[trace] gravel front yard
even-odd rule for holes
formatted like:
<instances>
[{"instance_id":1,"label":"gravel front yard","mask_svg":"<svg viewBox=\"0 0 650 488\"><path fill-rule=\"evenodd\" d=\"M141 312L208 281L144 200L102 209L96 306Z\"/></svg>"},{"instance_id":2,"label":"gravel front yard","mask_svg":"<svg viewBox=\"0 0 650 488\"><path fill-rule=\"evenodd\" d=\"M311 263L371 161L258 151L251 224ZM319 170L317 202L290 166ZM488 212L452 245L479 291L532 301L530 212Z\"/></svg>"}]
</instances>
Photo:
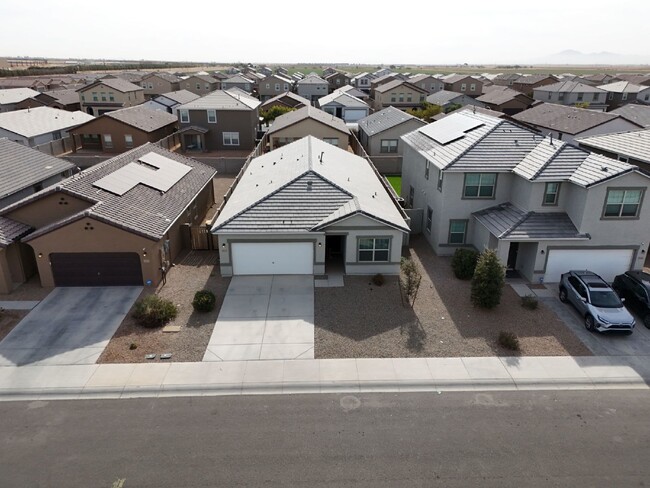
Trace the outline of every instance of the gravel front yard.
<instances>
[{"instance_id":1,"label":"gravel front yard","mask_svg":"<svg viewBox=\"0 0 650 488\"><path fill-rule=\"evenodd\" d=\"M219 272L217 261L218 251L192 251L169 271L166 285L160 285L156 290L144 288L140 298L155 292L161 297L172 300L178 306L179 312L177 318L169 325L180 325L180 332L166 333L159 329L147 329L137 324L129 312L98 360L99 363L119 363L152 362L160 361L159 357L154 360L146 360L145 355L151 353L157 354L172 353L171 362L186 362L201 361L205 351L231 278L222 278ZM191 303L196 291L202 289L212 290L217 299L214 311L207 313L195 313ZM137 349L130 350L130 344L137 344Z\"/></svg>"},{"instance_id":2,"label":"gravel front yard","mask_svg":"<svg viewBox=\"0 0 650 488\"><path fill-rule=\"evenodd\" d=\"M495 310L484 310L473 307L470 300L470 282L456 279L451 269L450 258L436 256L424 238L415 236L411 241L410 255L419 266L423 277L414 309L402 305L397 277L387 278L383 287L372 285L370 277L345 277L345 288L315 288L315 358L385 357L450 357L505 356L518 354L498 346L497 337L500 331L513 331L519 338L522 356L592 355L591 353L554 313L540 302L537 310L531 311L520 306L520 297L506 284L500 305Z\"/></svg>"}]
</instances>

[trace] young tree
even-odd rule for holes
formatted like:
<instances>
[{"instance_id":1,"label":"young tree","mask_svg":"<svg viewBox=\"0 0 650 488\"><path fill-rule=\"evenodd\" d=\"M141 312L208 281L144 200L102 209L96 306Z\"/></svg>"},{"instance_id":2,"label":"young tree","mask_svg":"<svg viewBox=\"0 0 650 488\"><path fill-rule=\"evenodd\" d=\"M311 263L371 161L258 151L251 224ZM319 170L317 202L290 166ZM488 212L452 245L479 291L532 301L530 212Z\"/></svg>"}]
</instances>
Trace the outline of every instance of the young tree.
<instances>
[{"instance_id":1,"label":"young tree","mask_svg":"<svg viewBox=\"0 0 650 488\"><path fill-rule=\"evenodd\" d=\"M269 110L261 112L260 116L261 115L265 123L270 123L274 121L279 116L294 110L293 108L277 105L273 105Z\"/></svg>"},{"instance_id":2,"label":"young tree","mask_svg":"<svg viewBox=\"0 0 650 488\"><path fill-rule=\"evenodd\" d=\"M474 304L481 307L490 309L495 307L499 304L505 282L505 267L501 264L495 250L487 249L481 253L478 259L472 280L471 295L471 299Z\"/></svg>"},{"instance_id":3,"label":"young tree","mask_svg":"<svg viewBox=\"0 0 650 488\"><path fill-rule=\"evenodd\" d=\"M440 113L443 110L440 106L426 102L422 102L421 107L422 108L410 109L407 112L412 115L425 121L429 121L432 117Z\"/></svg>"},{"instance_id":4,"label":"young tree","mask_svg":"<svg viewBox=\"0 0 650 488\"><path fill-rule=\"evenodd\" d=\"M409 305L413 307L419 288L421 280L421 274L418 269L417 266L413 260L408 258L402 258L401 267L402 275L400 279L401 285L403 290L406 295Z\"/></svg>"}]
</instances>

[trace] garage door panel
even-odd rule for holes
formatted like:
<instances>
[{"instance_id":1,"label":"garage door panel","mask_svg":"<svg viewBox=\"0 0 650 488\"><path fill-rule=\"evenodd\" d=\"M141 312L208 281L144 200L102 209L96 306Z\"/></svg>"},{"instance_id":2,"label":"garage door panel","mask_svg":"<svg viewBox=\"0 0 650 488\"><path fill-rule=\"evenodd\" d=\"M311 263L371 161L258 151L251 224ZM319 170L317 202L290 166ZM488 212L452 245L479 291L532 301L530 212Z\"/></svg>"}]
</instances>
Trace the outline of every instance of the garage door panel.
<instances>
[{"instance_id":1,"label":"garage door panel","mask_svg":"<svg viewBox=\"0 0 650 488\"><path fill-rule=\"evenodd\" d=\"M549 251L544 281L550 283L556 283L560 281L561 274L571 270L589 270L598 274L607 281L612 282L615 276L629 270L632 262L634 251L630 249L558 249Z\"/></svg>"},{"instance_id":2,"label":"garage door panel","mask_svg":"<svg viewBox=\"0 0 650 488\"><path fill-rule=\"evenodd\" d=\"M288 242L266 243L252 243L233 243L231 249L232 254L233 274L238 275L294 274L313 274L313 242Z\"/></svg>"},{"instance_id":3,"label":"garage door panel","mask_svg":"<svg viewBox=\"0 0 650 488\"><path fill-rule=\"evenodd\" d=\"M345 112L345 120L348 122L354 122L359 120L367 116L367 111L364 109L347 109Z\"/></svg>"},{"instance_id":4,"label":"garage door panel","mask_svg":"<svg viewBox=\"0 0 650 488\"><path fill-rule=\"evenodd\" d=\"M138 286L143 284L140 258L137 253L51 253L50 258L55 286Z\"/></svg>"}]
</instances>

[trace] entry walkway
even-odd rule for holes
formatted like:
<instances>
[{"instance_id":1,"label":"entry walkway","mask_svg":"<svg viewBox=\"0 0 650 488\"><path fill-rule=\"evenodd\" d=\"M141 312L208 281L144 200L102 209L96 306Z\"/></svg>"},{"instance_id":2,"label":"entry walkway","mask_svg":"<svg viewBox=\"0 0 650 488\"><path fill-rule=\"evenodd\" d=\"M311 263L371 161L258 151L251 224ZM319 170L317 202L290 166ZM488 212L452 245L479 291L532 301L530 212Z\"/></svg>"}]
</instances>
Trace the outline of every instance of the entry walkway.
<instances>
[{"instance_id":1,"label":"entry walkway","mask_svg":"<svg viewBox=\"0 0 650 488\"><path fill-rule=\"evenodd\" d=\"M310 275L276 275L274 276L237 276L232 278L206 351L202 361L268 360L273 359L314 359L314 278Z\"/></svg>"},{"instance_id":2,"label":"entry walkway","mask_svg":"<svg viewBox=\"0 0 650 488\"><path fill-rule=\"evenodd\" d=\"M354 359L240 361L185 363L160 363L0 367L0 401L181 396L317 393L407 392L418 391L429 392L507 390L627 389L647 389L650 381L650 362L647 357L598 357L491 357L455 358Z\"/></svg>"}]
</instances>

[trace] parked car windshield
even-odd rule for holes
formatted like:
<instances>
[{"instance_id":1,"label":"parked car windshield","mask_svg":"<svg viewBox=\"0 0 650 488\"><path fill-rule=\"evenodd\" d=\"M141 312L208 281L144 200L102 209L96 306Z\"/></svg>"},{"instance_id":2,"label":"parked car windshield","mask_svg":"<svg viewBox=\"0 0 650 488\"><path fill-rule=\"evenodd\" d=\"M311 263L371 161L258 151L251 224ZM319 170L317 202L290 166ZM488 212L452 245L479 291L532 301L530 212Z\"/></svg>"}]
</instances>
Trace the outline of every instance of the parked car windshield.
<instances>
[{"instance_id":1,"label":"parked car windshield","mask_svg":"<svg viewBox=\"0 0 650 488\"><path fill-rule=\"evenodd\" d=\"M612 291L591 291L590 295L591 299L591 304L597 307L608 308L619 308L623 306L618 296Z\"/></svg>"}]
</instances>

